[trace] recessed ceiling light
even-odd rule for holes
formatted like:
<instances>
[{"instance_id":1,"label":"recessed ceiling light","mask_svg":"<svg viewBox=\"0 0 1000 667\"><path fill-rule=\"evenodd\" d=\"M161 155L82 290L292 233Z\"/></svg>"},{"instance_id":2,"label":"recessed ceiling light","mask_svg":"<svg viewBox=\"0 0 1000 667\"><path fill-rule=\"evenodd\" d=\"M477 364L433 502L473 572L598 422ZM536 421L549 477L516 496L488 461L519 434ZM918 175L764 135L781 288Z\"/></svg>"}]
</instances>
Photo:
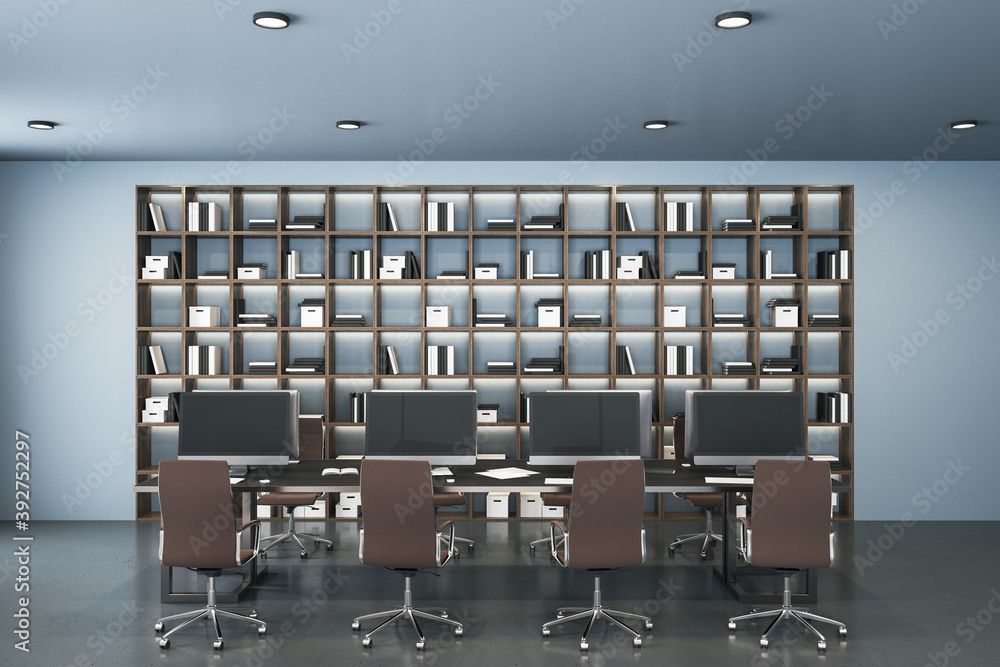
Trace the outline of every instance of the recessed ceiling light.
<instances>
[{"instance_id":1,"label":"recessed ceiling light","mask_svg":"<svg viewBox=\"0 0 1000 667\"><path fill-rule=\"evenodd\" d=\"M735 29L744 27L748 25L752 22L752 16L749 12L741 11L733 11L720 14L715 19L715 23L719 28L728 29Z\"/></svg>"},{"instance_id":2,"label":"recessed ceiling light","mask_svg":"<svg viewBox=\"0 0 1000 667\"><path fill-rule=\"evenodd\" d=\"M360 121L352 120L342 120L336 122L336 126L338 129L349 130L355 130L360 128L362 124Z\"/></svg>"},{"instance_id":3,"label":"recessed ceiling light","mask_svg":"<svg viewBox=\"0 0 1000 667\"><path fill-rule=\"evenodd\" d=\"M957 121L952 123L951 128L956 130L965 129L969 129L974 128L978 125L978 121L974 120L964 120L962 121Z\"/></svg>"},{"instance_id":4,"label":"recessed ceiling light","mask_svg":"<svg viewBox=\"0 0 1000 667\"><path fill-rule=\"evenodd\" d=\"M31 120L26 123L29 128L40 130L52 130L56 125L56 123L50 121L40 120Z\"/></svg>"},{"instance_id":5,"label":"recessed ceiling light","mask_svg":"<svg viewBox=\"0 0 1000 667\"><path fill-rule=\"evenodd\" d=\"M282 29L287 28L290 23L290 19L287 15L276 12L266 12L258 12L253 15L253 23L259 27L267 29Z\"/></svg>"},{"instance_id":6,"label":"recessed ceiling light","mask_svg":"<svg viewBox=\"0 0 1000 667\"><path fill-rule=\"evenodd\" d=\"M658 130L666 128L668 125L668 121L664 120L653 120L647 121L644 125L645 129L652 130Z\"/></svg>"}]
</instances>

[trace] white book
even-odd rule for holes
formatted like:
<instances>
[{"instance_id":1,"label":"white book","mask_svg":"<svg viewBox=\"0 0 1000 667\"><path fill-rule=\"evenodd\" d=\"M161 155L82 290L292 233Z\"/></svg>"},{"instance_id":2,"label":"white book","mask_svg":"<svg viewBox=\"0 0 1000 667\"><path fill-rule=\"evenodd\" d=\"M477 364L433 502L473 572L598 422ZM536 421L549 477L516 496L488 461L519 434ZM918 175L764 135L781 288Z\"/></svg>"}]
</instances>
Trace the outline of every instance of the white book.
<instances>
[{"instance_id":1,"label":"white book","mask_svg":"<svg viewBox=\"0 0 1000 667\"><path fill-rule=\"evenodd\" d=\"M162 214L162 209L160 205L155 203L150 202L148 205L151 214L154 230L160 232L167 231L164 218Z\"/></svg>"},{"instance_id":2,"label":"white book","mask_svg":"<svg viewBox=\"0 0 1000 667\"><path fill-rule=\"evenodd\" d=\"M386 203L387 210L389 218L390 226L391 231L399 231L397 222L392 205L391 203Z\"/></svg>"},{"instance_id":3,"label":"white book","mask_svg":"<svg viewBox=\"0 0 1000 667\"><path fill-rule=\"evenodd\" d=\"M300 255L299 251L291 250L286 255L286 278L291 279L296 278L299 272L300 264Z\"/></svg>"},{"instance_id":4,"label":"white book","mask_svg":"<svg viewBox=\"0 0 1000 667\"><path fill-rule=\"evenodd\" d=\"M167 367L163 355L161 346L157 345L148 346L155 374L164 374L168 373Z\"/></svg>"},{"instance_id":5,"label":"white book","mask_svg":"<svg viewBox=\"0 0 1000 667\"><path fill-rule=\"evenodd\" d=\"M387 348L387 352L391 369L393 375L399 375L399 368L396 357L394 351L393 346L389 345Z\"/></svg>"},{"instance_id":6,"label":"white book","mask_svg":"<svg viewBox=\"0 0 1000 667\"><path fill-rule=\"evenodd\" d=\"M636 372L632 357L631 358L630 348L627 346L625 346L625 354L629 370L629 374L634 375L636 374Z\"/></svg>"},{"instance_id":7,"label":"white book","mask_svg":"<svg viewBox=\"0 0 1000 667\"><path fill-rule=\"evenodd\" d=\"M624 201L624 206L626 214L627 223L628 225L629 231L636 231L629 203Z\"/></svg>"}]
</instances>

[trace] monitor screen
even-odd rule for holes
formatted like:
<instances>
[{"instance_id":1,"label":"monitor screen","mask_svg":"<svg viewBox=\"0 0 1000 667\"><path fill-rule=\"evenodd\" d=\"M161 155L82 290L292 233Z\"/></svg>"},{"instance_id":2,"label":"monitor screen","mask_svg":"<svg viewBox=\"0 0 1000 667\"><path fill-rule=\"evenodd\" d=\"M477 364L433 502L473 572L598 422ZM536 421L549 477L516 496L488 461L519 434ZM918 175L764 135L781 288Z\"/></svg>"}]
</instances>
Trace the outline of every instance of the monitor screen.
<instances>
[{"instance_id":1,"label":"monitor screen","mask_svg":"<svg viewBox=\"0 0 1000 667\"><path fill-rule=\"evenodd\" d=\"M687 390L685 397L685 450L696 465L752 466L760 459L804 459L806 448L803 393L799 392L754 390L738 391L703 390Z\"/></svg>"},{"instance_id":2,"label":"monitor screen","mask_svg":"<svg viewBox=\"0 0 1000 667\"><path fill-rule=\"evenodd\" d=\"M543 465L572 465L582 459L605 458L652 458L652 392L648 390L555 390L530 394L529 463Z\"/></svg>"},{"instance_id":3,"label":"monitor screen","mask_svg":"<svg viewBox=\"0 0 1000 667\"><path fill-rule=\"evenodd\" d=\"M233 466L283 465L298 457L299 394L297 390L258 391L254 390L186 391L180 394L179 415L178 457L182 459L221 459Z\"/></svg>"},{"instance_id":4,"label":"monitor screen","mask_svg":"<svg viewBox=\"0 0 1000 667\"><path fill-rule=\"evenodd\" d=\"M365 457L426 460L435 465L472 465L476 463L477 413L477 393L473 390L376 390L369 393L366 402Z\"/></svg>"}]
</instances>

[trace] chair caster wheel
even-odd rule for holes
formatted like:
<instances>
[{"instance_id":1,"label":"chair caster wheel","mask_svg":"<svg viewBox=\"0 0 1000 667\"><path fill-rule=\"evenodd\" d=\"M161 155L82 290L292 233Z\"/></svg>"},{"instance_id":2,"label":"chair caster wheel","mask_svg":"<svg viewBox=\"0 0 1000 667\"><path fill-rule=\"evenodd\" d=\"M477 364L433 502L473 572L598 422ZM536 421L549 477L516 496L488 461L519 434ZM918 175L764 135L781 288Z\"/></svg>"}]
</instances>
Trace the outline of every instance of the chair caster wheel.
<instances>
[{"instance_id":1,"label":"chair caster wheel","mask_svg":"<svg viewBox=\"0 0 1000 667\"><path fill-rule=\"evenodd\" d=\"M300 554L300 558L303 559L307 559L308 557L308 553L304 551L303 550Z\"/></svg>"},{"instance_id":2,"label":"chair caster wheel","mask_svg":"<svg viewBox=\"0 0 1000 667\"><path fill-rule=\"evenodd\" d=\"M162 639L158 641L158 643L159 647L163 649L168 649L170 645L170 640L168 639Z\"/></svg>"},{"instance_id":3,"label":"chair caster wheel","mask_svg":"<svg viewBox=\"0 0 1000 667\"><path fill-rule=\"evenodd\" d=\"M416 646L417 650L424 650L425 646L425 642L423 641L417 641Z\"/></svg>"},{"instance_id":4,"label":"chair caster wheel","mask_svg":"<svg viewBox=\"0 0 1000 667\"><path fill-rule=\"evenodd\" d=\"M222 650L224 646L224 642L221 640L217 640L213 642L213 648L217 650Z\"/></svg>"},{"instance_id":5,"label":"chair caster wheel","mask_svg":"<svg viewBox=\"0 0 1000 667\"><path fill-rule=\"evenodd\" d=\"M256 610L251 609L248 615L251 618L257 618L258 614Z\"/></svg>"},{"instance_id":6,"label":"chair caster wheel","mask_svg":"<svg viewBox=\"0 0 1000 667\"><path fill-rule=\"evenodd\" d=\"M645 622L644 626L646 630L651 630L653 629L653 625L652 621L645 621Z\"/></svg>"},{"instance_id":7,"label":"chair caster wheel","mask_svg":"<svg viewBox=\"0 0 1000 667\"><path fill-rule=\"evenodd\" d=\"M447 611L442 611L440 614L440 618L446 619L449 617Z\"/></svg>"},{"instance_id":8,"label":"chair caster wheel","mask_svg":"<svg viewBox=\"0 0 1000 667\"><path fill-rule=\"evenodd\" d=\"M642 645L642 639L637 637L633 639L633 646L636 648L640 648Z\"/></svg>"},{"instance_id":9,"label":"chair caster wheel","mask_svg":"<svg viewBox=\"0 0 1000 667\"><path fill-rule=\"evenodd\" d=\"M363 637L362 643L363 647L368 648L372 647L372 641L369 637L365 637L364 639Z\"/></svg>"},{"instance_id":10,"label":"chair caster wheel","mask_svg":"<svg viewBox=\"0 0 1000 667\"><path fill-rule=\"evenodd\" d=\"M351 625L352 630L359 630L360 626L360 622L358 621L353 621Z\"/></svg>"},{"instance_id":11,"label":"chair caster wheel","mask_svg":"<svg viewBox=\"0 0 1000 667\"><path fill-rule=\"evenodd\" d=\"M826 642L824 641L821 641L817 642L817 647L819 651L825 651L826 649Z\"/></svg>"},{"instance_id":12,"label":"chair caster wheel","mask_svg":"<svg viewBox=\"0 0 1000 667\"><path fill-rule=\"evenodd\" d=\"M559 619L563 618L565 616L564 612L557 612L556 618Z\"/></svg>"},{"instance_id":13,"label":"chair caster wheel","mask_svg":"<svg viewBox=\"0 0 1000 667\"><path fill-rule=\"evenodd\" d=\"M581 641L580 644L580 650L583 651L588 651L589 647L589 643L586 641Z\"/></svg>"},{"instance_id":14,"label":"chair caster wheel","mask_svg":"<svg viewBox=\"0 0 1000 667\"><path fill-rule=\"evenodd\" d=\"M707 559L707 557L706 553L701 553L699 558L703 561Z\"/></svg>"},{"instance_id":15,"label":"chair caster wheel","mask_svg":"<svg viewBox=\"0 0 1000 667\"><path fill-rule=\"evenodd\" d=\"M550 630L548 629L543 629L542 631L542 635L547 637L548 636L550 635Z\"/></svg>"},{"instance_id":16,"label":"chair caster wheel","mask_svg":"<svg viewBox=\"0 0 1000 667\"><path fill-rule=\"evenodd\" d=\"M535 551L535 546L531 545L529 545L529 551L532 553L536 552Z\"/></svg>"},{"instance_id":17,"label":"chair caster wheel","mask_svg":"<svg viewBox=\"0 0 1000 667\"><path fill-rule=\"evenodd\" d=\"M460 626L455 628L454 633L457 636L463 636L464 632L464 628Z\"/></svg>"},{"instance_id":18,"label":"chair caster wheel","mask_svg":"<svg viewBox=\"0 0 1000 667\"><path fill-rule=\"evenodd\" d=\"M761 638L760 643L761 648L767 648L769 643L769 640Z\"/></svg>"},{"instance_id":19,"label":"chair caster wheel","mask_svg":"<svg viewBox=\"0 0 1000 667\"><path fill-rule=\"evenodd\" d=\"M736 623L732 621L731 620L728 624L728 628L731 632L736 630Z\"/></svg>"},{"instance_id":20,"label":"chair caster wheel","mask_svg":"<svg viewBox=\"0 0 1000 667\"><path fill-rule=\"evenodd\" d=\"M262 625L260 626L259 626L257 631L259 635L263 635L266 634L266 625Z\"/></svg>"},{"instance_id":21,"label":"chair caster wheel","mask_svg":"<svg viewBox=\"0 0 1000 667\"><path fill-rule=\"evenodd\" d=\"M474 549L474 545L470 544L468 547L468 551L471 553Z\"/></svg>"},{"instance_id":22,"label":"chair caster wheel","mask_svg":"<svg viewBox=\"0 0 1000 667\"><path fill-rule=\"evenodd\" d=\"M333 550L333 546L334 545L330 544L326 546L326 550L328 551L332 551Z\"/></svg>"},{"instance_id":23,"label":"chair caster wheel","mask_svg":"<svg viewBox=\"0 0 1000 667\"><path fill-rule=\"evenodd\" d=\"M675 554L675 548L673 547L669 547L668 549L668 553L670 556L674 556Z\"/></svg>"},{"instance_id":24,"label":"chair caster wheel","mask_svg":"<svg viewBox=\"0 0 1000 667\"><path fill-rule=\"evenodd\" d=\"M266 551L262 551L258 554L261 558L262 559L267 559L267 555Z\"/></svg>"},{"instance_id":25,"label":"chair caster wheel","mask_svg":"<svg viewBox=\"0 0 1000 667\"><path fill-rule=\"evenodd\" d=\"M164 628L164 627L163 623L158 621L154 626L154 631L157 632L162 632Z\"/></svg>"},{"instance_id":26,"label":"chair caster wheel","mask_svg":"<svg viewBox=\"0 0 1000 667\"><path fill-rule=\"evenodd\" d=\"M841 637L846 637L847 633L847 628L845 627L840 627L838 631L838 635Z\"/></svg>"}]
</instances>

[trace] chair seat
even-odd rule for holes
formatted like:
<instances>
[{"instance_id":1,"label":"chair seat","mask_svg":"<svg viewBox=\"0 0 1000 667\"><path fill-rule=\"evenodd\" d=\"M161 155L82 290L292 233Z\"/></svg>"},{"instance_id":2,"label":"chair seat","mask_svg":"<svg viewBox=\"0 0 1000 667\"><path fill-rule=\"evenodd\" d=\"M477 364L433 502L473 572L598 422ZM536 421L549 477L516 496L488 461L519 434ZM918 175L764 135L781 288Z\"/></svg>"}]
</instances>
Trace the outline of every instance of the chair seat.
<instances>
[{"instance_id":1,"label":"chair seat","mask_svg":"<svg viewBox=\"0 0 1000 667\"><path fill-rule=\"evenodd\" d=\"M240 549L240 565L245 564L254 557L255 553L253 549Z\"/></svg>"},{"instance_id":2,"label":"chair seat","mask_svg":"<svg viewBox=\"0 0 1000 667\"><path fill-rule=\"evenodd\" d=\"M676 494L696 507L712 507L721 506L724 502L722 493L681 493L683 494Z\"/></svg>"},{"instance_id":3,"label":"chair seat","mask_svg":"<svg viewBox=\"0 0 1000 667\"><path fill-rule=\"evenodd\" d=\"M318 500L318 493L267 493L257 500L257 505L282 506L299 506L312 505Z\"/></svg>"},{"instance_id":4,"label":"chair seat","mask_svg":"<svg viewBox=\"0 0 1000 667\"><path fill-rule=\"evenodd\" d=\"M438 507L457 505L462 505L466 503L464 495L459 492L434 492L433 497L434 505Z\"/></svg>"},{"instance_id":5,"label":"chair seat","mask_svg":"<svg viewBox=\"0 0 1000 667\"><path fill-rule=\"evenodd\" d=\"M543 504L549 506L561 506L566 507L570 506L572 493L570 492L546 492L542 494Z\"/></svg>"}]
</instances>

